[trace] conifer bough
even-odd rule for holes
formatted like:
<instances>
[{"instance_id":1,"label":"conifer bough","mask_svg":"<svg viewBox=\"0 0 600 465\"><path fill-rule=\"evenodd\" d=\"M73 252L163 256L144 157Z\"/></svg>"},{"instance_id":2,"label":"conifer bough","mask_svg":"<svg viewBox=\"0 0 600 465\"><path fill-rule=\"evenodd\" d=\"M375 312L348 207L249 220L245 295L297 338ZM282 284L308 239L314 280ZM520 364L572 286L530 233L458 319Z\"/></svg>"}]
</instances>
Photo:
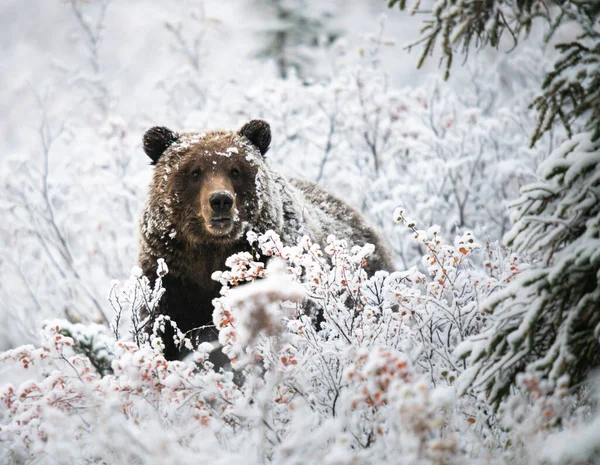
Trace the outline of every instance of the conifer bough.
<instances>
[{"instance_id":1,"label":"conifer bough","mask_svg":"<svg viewBox=\"0 0 600 465\"><path fill-rule=\"evenodd\" d=\"M472 47L479 49L486 46L499 47L502 37L506 36L514 49L521 38L529 34L534 20L538 19L548 24L544 40L548 43L559 27L567 23L576 23L580 32L574 40L555 45L560 53L554 65L554 69L547 74L539 94L530 105L539 112L538 125L532 136L532 145L557 121L563 124L569 135L582 126L592 133L593 140L600 139L600 2L592 0L438 0L431 9L422 8L423 1L389 0L389 7L399 6L401 10L410 9L411 13L428 15L421 30L421 38L407 47L423 46L418 66L422 66L427 57L431 55L439 40L442 52L439 64L445 68L445 79L449 76L455 53L459 49L466 60Z\"/></svg>"}]
</instances>

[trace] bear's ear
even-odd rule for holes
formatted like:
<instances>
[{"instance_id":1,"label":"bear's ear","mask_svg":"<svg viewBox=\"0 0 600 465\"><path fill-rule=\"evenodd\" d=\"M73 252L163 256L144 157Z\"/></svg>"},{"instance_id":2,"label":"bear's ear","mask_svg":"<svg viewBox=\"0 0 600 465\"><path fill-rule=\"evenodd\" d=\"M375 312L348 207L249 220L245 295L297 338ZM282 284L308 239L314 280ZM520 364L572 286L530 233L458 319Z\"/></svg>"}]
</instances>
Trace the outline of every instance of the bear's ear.
<instances>
[{"instance_id":1,"label":"bear's ear","mask_svg":"<svg viewBox=\"0 0 600 465\"><path fill-rule=\"evenodd\" d=\"M260 153L263 155L268 151L271 140L271 133L270 126L265 120L253 120L242 126L242 127L238 132L239 135L244 136L249 139L250 142L259 149Z\"/></svg>"},{"instance_id":2,"label":"bear's ear","mask_svg":"<svg viewBox=\"0 0 600 465\"><path fill-rule=\"evenodd\" d=\"M150 158L152 161L151 165L155 165L158 161L160 157L180 136L166 127L152 127L144 134L143 141L143 148L145 152Z\"/></svg>"}]
</instances>

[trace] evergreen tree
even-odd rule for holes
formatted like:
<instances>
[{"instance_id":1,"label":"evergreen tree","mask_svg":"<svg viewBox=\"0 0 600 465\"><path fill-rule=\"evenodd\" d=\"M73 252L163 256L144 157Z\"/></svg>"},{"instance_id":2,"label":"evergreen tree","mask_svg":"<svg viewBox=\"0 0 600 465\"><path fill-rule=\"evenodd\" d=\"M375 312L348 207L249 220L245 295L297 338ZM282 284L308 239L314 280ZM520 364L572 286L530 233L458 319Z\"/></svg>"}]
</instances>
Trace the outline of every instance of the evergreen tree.
<instances>
[{"instance_id":1,"label":"evergreen tree","mask_svg":"<svg viewBox=\"0 0 600 465\"><path fill-rule=\"evenodd\" d=\"M511 205L514 225L505 238L508 245L523 253L531 254L534 260L507 288L483 303L482 311L490 313L491 324L486 331L459 349L460 355L468 358L470 368L463 377L464 387L473 386L484 389L497 405L514 385L518 373L526 372L556 384L560 378L572 385L579 383L600 360L600 2L593 0L486 0L439 0L431 11L420 10L420 0L411 6L413 12L428 13L422 32L423 51L419 65L433 52L437 43L441 43L443 63L447 78L457 49L466 59L472 48L498 47L503 36L508 36L515 47L530 31L534 20L540 18L548 24L545 40L549 41L559 27L568 23L575 24L580 32L574 40L556 45L559 55L552 69L546 76L539 94L530 105L540 114L537 127L532 136L532 146L557 120L565 127L569 137L539 168L540 181L522 188L520 199ZM389 5L407 9L407 0L390 0Z\"/></svg>"},{"instance_id":2,"label":"evergreen tree","mask_svg":"<svg viewBox=\"0 0 600 465\"><path fill-rule=\"evenodd\" d=\"M572 384L579 382L592 367L597 366L600 359L600 140L592 141L591 133L583 133L574 136L557 148L538 169L543 181L523 187L520 199L511 205L514 226L505 238L508 245L521 252L534 252L536 261L520 273L508 287L483 303L483 311L492 313L492 324L477 340L467 346L464 355L469 355L470 382L485 388L493 402L498 402L507 394L519 372L526 371L540 378L549 379L553 384L566 375Z\"/></svg>"}]
</instances>

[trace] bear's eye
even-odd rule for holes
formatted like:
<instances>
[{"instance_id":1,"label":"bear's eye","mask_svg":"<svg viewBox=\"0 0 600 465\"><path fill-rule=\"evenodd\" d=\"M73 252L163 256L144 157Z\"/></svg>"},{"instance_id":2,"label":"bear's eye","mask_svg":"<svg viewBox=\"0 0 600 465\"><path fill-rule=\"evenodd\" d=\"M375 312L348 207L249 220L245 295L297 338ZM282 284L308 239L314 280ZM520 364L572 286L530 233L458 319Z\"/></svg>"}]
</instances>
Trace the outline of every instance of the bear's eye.
<instances>
[{"instance_id":1,"label":"bear's eye","mask_svg":"<svg viewBox=\"0 0 600 465\"><path fill-rule=\"evenodd\" d=\"M237 179L240 175L240 173L238 169L234 168L230 171L230 175L232 179Z\"/></svg>"},{"instance_id":2,"label":"bear's eye","mask_svg":"<svg viewBox=\"0 0 600 465\"><path fill-rule=\"evenodd\" d=\"M200 178L201 174L201 170L199 169L195 169L191 174L192 179L196 180Z\"/></svg>"}]
</instances>

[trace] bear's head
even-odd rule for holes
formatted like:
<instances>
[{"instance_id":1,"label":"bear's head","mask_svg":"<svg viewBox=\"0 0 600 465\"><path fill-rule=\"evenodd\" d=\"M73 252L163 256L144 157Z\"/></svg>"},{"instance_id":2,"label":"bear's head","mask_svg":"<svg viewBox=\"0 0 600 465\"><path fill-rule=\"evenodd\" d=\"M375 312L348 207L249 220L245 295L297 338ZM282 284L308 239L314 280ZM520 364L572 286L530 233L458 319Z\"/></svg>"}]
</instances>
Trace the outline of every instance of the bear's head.
<instances>
[{"instance_id":1,"label":"bear's head","mask_svg":"<svg viewBox=\"0 0 600 465\"><path fill-rule=\"evenodd\" d=\"M270 171L266 168L264 156L269 147L271 136L269 124L261 120L252 120L237 131L213 131L205 133L186 133L178 134L164 127L153 127L146 132L143 139L143 148L155 167L149 202L151 212L144 221L149 223L146 227L167 241L177 236L189 243L226 243L239 239L250 224L256 223L259 216L264 213L263 202L265 194L263 186L269 184Z\"/></svg>"}]
</instances>

